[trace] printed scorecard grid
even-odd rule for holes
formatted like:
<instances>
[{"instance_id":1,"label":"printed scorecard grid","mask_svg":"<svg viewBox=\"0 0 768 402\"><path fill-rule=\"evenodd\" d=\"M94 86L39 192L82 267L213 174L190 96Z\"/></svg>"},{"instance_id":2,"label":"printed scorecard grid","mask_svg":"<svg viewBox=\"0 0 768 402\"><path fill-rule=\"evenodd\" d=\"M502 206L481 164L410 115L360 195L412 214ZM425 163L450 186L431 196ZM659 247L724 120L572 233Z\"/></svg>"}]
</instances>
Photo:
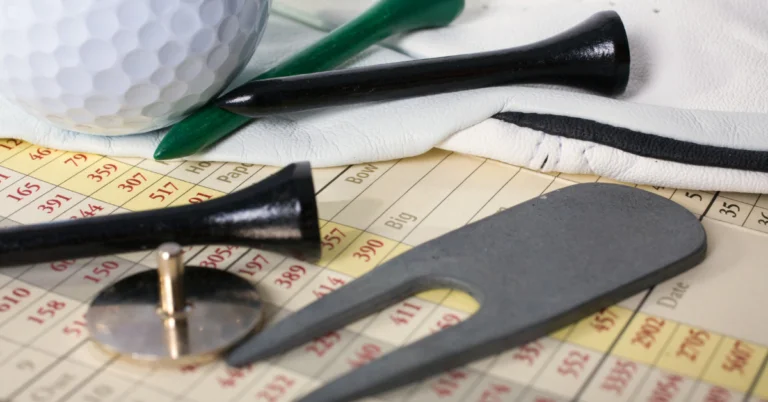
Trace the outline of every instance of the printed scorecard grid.
<instances>
[{"instance_id":1,"label":"printed scorecard grid","mask_svg":"<svg viewBox=\"0 0 768 402\"><path fill-rule=\"evenodd\" d=\"M768 401L768 322L758 319L767 275L761 253L768 242L768 195L712 193L640 186L675 201L700 216L709 234L710 250L707 260L695 269L537 341L368 401L478 401L556 402L565 401ZM156 267L152 252L56 262L2 270L0 274L0 401L123 401L127 402L196 401L289 401L392 350L468 319L479 306L465 293L442 288L423 293L287 353L242 369L230 369L220 362L177 368L141 367L97 350L87 339L84 317L88 302L105 286L124 276ZM385 261L442 234L542 194L580 182L611 181L598 177L540 173L480 158L434 150L415 158L312 171L318 193L324 256L313 264L265 251L225 245L186 247L186 263L231 271L258 284L273 323L368 272ZM202 162L166 162L57 151L12 139L0 140L0 227L128 212L203 202L246 187L274 173L278 168L246 164Z\"/></svg>"}]
</instances>

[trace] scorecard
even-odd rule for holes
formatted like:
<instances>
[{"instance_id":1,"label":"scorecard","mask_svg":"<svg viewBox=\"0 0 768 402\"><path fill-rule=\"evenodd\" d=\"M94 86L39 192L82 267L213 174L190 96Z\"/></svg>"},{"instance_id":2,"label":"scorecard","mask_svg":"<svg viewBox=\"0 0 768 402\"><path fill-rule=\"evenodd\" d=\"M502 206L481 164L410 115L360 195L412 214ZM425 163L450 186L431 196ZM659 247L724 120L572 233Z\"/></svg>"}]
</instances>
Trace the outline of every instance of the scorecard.
<instances>
[{"instance_id":1,"label":"scorecard","mask_svg":"<svg viewBox=\"0 0 768 402\"><path fill-rule=\"evenodd\" d=\"M768 195L721 193L639 186L685 206L702 220L710 242L707 260L695 269L536 341L367 401L575 402L768 401L768 321L761 309L768 300L765 251L768 244ZM406 344L467 319L479 306L469 295L448 288L425 292L285 354L241 369L230 369L221 362L172 368L139 365L101 351L89 341L83 317L90 301L102 288L127 275L157 267L154 254L150 251L9 268L0 271L0 401L29 402L80 401L87 402L240 401L273 402L291 401L326 382ZM381 263L442 234L542 194L580 182L612 182L595 176L542 173L481 158L435 149L423 155L400 160L314 170L323 245L322 259L311 263L270 252L220 244L185 248L186 264L230 271L257 284L267 307L271 324L368 272ZM10 138L0 140L0 227L74 219L204 202L253 184L279 170L274 167L236 163L154 161L53 150Z\"/></svg>"}]
</instances>

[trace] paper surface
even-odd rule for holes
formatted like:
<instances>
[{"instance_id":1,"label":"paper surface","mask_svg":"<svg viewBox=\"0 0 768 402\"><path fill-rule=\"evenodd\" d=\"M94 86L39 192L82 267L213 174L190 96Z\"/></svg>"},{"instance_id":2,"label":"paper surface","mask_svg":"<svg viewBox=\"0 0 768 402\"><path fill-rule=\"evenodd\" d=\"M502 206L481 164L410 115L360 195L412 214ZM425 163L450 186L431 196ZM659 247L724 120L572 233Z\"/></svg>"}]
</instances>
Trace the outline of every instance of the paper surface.
<instances>
[{"instance_id":1,"label":"paper surface","mask_svg":"<svg viewBox=\"0 0 768 402\"><path fill-rule=\"evenodd\" d=\"M768 376L762 372L768 353L768 324L759 309L766 304L765 248L768 243L768 195L712 193L649 187L645 189L677 201L702 218L708 233L710 254L702 266L538 341L368 401L590 401L757 401L768 398ZM0 270L0 399L14 402L85 401L161 402L166 401L289 401L339 375L396 348L467 318L478 305L464 293L438 289L415 297L293 351L242 370L227 369L221 362L175 369L139 368L120 358L102 353L88 340L83 316L93 295L119 278L155 267L151 252L58 262ZM188 248L187 263L230 271L256 282L277 321L408 249L458 227L547 192L580 182L605 180L598 177L544 174L489 160L436 149L418 157L377 163L314 170L324 244L323 259L313 265L272 253L222 245ZM0 227L174 206L209 199L244 188L278 169L256 165L192 161L168 163L56 151L16 140L0 140ZM306 270L288 289L275 282L294 264ZM164 188L165 198L149 196Z\"/></svg>"}]
</instances>

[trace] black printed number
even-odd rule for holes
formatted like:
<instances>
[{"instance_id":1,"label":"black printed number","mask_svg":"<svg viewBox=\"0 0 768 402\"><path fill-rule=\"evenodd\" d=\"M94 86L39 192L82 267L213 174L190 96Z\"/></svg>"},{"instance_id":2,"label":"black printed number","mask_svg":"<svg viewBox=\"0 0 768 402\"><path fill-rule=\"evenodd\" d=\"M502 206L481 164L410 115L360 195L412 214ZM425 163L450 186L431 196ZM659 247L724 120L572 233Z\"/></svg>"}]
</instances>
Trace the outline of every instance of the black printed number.
<instances>
[{"instance_id":1,"label":"black printed number","mask_svg":"<svg viewBox=\"0 0 768 402\"><path fill-rule=\"evenodd\" d=\"M719 213L735 218L737 217L737 212L740 212L740 208L738 205L734 204L727 204L727 202L723 202L723 208L719 209Z\"/></svg>"},{"instance_id":2,"label":"black printed number","mask_svg":"<svg viewBox=\"0 0 768 402\"><path fill-rule=\"evenodd\" d=\"M758 223L763 225L768 226L768 216L763 212L761 212L761 215L763 219L758 220Z\"/></svg>"},{"instance_id":3,"label":"black printed number","mask_svg":"<svg viewBox=\"0 0 768 402\"><path fill-rule=\"evenodd\" d=\"M695 193L687 192L685 193L686 197L693 199L698 199L699 201L703 201L703 197L699 194Z\"/></svg>"}]
</instances>

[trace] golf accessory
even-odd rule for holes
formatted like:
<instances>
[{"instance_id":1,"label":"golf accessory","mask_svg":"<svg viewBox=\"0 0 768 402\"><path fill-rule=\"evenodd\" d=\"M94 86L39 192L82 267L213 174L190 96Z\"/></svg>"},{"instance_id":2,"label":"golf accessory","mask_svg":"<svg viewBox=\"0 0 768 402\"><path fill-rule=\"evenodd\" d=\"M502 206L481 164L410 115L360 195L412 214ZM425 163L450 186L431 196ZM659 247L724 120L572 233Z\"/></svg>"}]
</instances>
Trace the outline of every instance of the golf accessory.
<instances>
[{"instance_id":1,"label":"golf accessory","mask_svg":"<svg viewBox=\"0 0 768 402\"><path fill-rule=\"evenodd\" d=\"M465 291L479 302L481 308L468 319L380 357L303 397L302 402L341 402L357 400L416 382L528 343L545 336L692 268L704 259L707 250L706 233L696 216L675 202L643 190L614 184L576 184L548 193L448 233L404 253L276 323L233 349L226 358L229 365L240 366L266 359L304 344L424 291L440 288L452 288Z\"/></svg>"},{"instance_id":2,"label":"golf accessory","mask_svg":"<svg viewBox=\"0 0 768 402\"><path fill-rule=\"evenodd\" d=\"M338 28L319 41L276 66L258 77L262 79L329 70L347 61L364 50L386 38L397 34L419 29L444 26L452 22L464 9L464 0L382 0L355 19ZM172 128L157 147L153 158L161 160L181 158L188 156L208 147L249 123L252 119L220 109L214 105L208 105Z\"/></svg>"},{"instance_id":3,"label":"golf accessory","mask_svg":"<svg viewBox=\"0 0 768 402\"><path fill-rule=\"evenodd\" d=\"M264 309L255 286L245 279L227 271L198 267L184 267L182 258L183 250L177 243L161 244L157 251L158 270L143 271L120 280L100 292L90 305L85 317L91 339L108 352L124 355L133 360L153 363L198 364L212 360L260 327L265 319Z\"/></svg>"},{"instance_id":4,"label":"golf accessory","mask_svg":"<svg viewBox=\"0 0 768 402\"><path fill-rule=\"evenodd\" d=\"M593 16L578 26L549 39L525 46L479 53L385 64L356 68L253 81L234 90L217 100L217 105L231 112L251 117L259 117L356 103L389 100L502 85L532 83L559 84L580 88L606 95L620 94L625 90L629 79L630 63L630 51L627 35L620 17L615 11L604 11Z\"/></svg>"},{"instance_id":5,"label":"golf accessory","mask_svg":"<svg viewBox=\"0 0 768 402\"><path fill-rule=\"evenodd\" d=\"M215 244L237 245L275 251L310 260L319 258L321 250L318 215L312 176L309 163L297 163L285 167L273 175L242 190L197 204L152 210L0 229L0 267L5 267L153 249L166 242L175 242L184 246Z\"/></svg>"},{"instance_id":6,"label":"golf accessory","mask_svg":"<svg viewBox=\"0 0 768 402\"><path fill-rule=\"evenodd\" d=\"M269 12L270 0L89 0L57 1L3 0L0 6L0 94L32 115L59 128L98 135L121 135L145 132L166 127L182 119L225 89L250 60L262 37Z\"/></svg>"}]
</instances>

